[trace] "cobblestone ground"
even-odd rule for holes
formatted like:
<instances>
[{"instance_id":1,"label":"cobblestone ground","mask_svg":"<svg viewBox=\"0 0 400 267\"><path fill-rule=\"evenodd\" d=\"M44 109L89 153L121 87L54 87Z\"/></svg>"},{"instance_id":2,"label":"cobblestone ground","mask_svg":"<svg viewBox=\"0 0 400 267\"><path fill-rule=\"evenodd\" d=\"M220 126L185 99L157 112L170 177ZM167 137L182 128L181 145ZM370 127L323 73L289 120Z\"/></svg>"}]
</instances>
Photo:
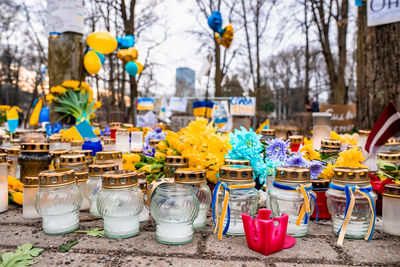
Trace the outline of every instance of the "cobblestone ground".
<instances>
[{"instance_id":1,"label":"cobblestone ground","mask_svg":"<svg viewBox=\"0 0 400 267\"><path fill-rule=\"evenodd\" d=\"M47 236L43 234L40 220L23 220L22 215L22 209L12 205L8 211L0 214L0 253L14 251L17 246L31 241L35 247L40 247L45 249L39 257L37 266L194 266L275 266L279 267L290 266L341 266L345 265L368 266L400 266L400 237L395 237L382 233L378 224L372 241L368 242L361 240L345 240L343 247L336 246L336 237L332 232L332 227L329 222L319 223L311 222L308 237L298 238L294 247L268 256L264 256L247 248L245 237L224 237L222 241L213 236L210 217L206 228L195 232L194 240L190 244L179 246L170 246L159 244L155 238L155 224L153 220L141 224L141 231L138 236L126 239L112 239L96 237L90 237L81 233L75 233L59 236ZM80 230L86 230L103 226L102 220L90 220L86 211L80 214L81 219ZM78 239L78 244L74 246L66 253L59 252L59 245Z\"/></svg>"}]
</instances>

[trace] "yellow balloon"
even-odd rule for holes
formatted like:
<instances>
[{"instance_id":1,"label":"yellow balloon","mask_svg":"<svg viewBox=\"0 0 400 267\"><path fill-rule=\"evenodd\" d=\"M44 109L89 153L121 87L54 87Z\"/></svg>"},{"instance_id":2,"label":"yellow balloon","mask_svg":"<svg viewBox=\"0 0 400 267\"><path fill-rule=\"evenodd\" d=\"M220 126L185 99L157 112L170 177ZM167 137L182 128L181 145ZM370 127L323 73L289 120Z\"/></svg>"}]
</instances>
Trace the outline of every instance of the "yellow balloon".
<instances>
[{"instance_id":1,"label":"yellow balloon","mask_svg":"<svg viewBox=\"0 0 400 267\"><path fill-rule=\"evenodd\" d=\"M32 126L38 125L39 121L39 115L42 108L42 98L39 98L38 102L37 103L34 108L29 121L29 124Z\"/></svg>"},{"instance_id":2,"label":"yellow balloon","mask_svg":"<svg viewBox=\"0 0 400 267\"><path fill-rule=\"evenodd\" d=\"M93 75L98 73L101 68L101 63L100 59L96 53L95 51L89 51L84 57L84 66L87 72Z\"/></svg>"},{"instance_id":3,"label":"yellow balloon","mask_svg":"<svg viewBox=\"0 0 400 267\"><path fill-rule=\"evenodd\" d=\"M113 36L108 32L95 32L91 34L86 38L87 45L94 50L98 52L103 54L107 54L112 52L117 48L118 44L116 38Z\"/></svg>"},{"instance_id":4,"label":"yellow balloon","mask_svg":"<svg viewBox=\"0 0 400 267\"><path fill-rule=\"evenodd\" d=\"M136 61L135 62L138 67L138 71L137 74L139 74L143 71L143 67L144 68L142 64Z\"/></svg>"}]
</instances>

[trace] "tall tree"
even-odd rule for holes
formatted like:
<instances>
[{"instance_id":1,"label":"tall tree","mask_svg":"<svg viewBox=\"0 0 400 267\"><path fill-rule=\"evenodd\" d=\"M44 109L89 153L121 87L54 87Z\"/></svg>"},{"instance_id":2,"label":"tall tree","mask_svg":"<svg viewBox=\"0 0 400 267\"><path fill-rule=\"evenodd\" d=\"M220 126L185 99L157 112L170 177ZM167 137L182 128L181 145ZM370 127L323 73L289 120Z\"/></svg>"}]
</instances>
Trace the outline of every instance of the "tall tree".
<instances>
[{"instance_id":1,"label":"tall tree","mask_svg":"<svg viewBox=\"0 0 400 267\"><path fill-rule=\"evenodd\" d=\"M399 108L400 105L400 22L370 27L367 26L366 4L358 8L358 14L357 25L358 29L357 36L357 127L360 129L370 129L373 125L389 101L393 100Z\"/></svg>"},{"instance_id":2,"label":"tall tree","mask_svg":"<svg viewBox=\"0 0 400 267\"><path fill-rule=\"evenodd\" d=\"M347 89L345 75L347 56L347 32L348 24L349 0L310 0L314 23L317 27L318 37L325 60L331 89L331 102L334 104L345 104L347 97ZM331 25L333 19L336 23L336 37L332 33ZM336 49L331 47L332 42L337 45L337 56L334 52ZM335 41L331 39L336 38Z\"/></svg>"}]
</instances>

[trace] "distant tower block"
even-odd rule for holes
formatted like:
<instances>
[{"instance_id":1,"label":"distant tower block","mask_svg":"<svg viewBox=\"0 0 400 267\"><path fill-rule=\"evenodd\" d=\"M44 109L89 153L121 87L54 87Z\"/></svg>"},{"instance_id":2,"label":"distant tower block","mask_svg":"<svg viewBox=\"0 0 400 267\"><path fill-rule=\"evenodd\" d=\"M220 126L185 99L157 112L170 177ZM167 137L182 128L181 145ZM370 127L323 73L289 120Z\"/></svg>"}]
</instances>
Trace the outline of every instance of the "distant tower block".
<instances>
[{"instance_id":1,"label":"distant tower block","mask_svg":"<svg viewBox=\"0 0 400 267\"><path fill-rule=\"evenodd\" d=\"M195 95L195 71L191 69L186 67L181 67L183 68L177 68L176 71L176 94L174 94L178 97L194 97Z\"/></svg>"}]
</instances>

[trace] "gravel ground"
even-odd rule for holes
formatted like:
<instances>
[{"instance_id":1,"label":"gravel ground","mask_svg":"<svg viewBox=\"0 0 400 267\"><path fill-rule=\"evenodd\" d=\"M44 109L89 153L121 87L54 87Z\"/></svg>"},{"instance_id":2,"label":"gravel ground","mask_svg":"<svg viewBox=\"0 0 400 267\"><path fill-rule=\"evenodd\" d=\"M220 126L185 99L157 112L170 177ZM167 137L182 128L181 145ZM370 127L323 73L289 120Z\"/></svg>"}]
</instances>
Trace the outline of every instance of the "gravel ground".
<instances>
[{"instance_id":1,"label":"gravel ground","mask_svg":"<svg viewBox=\"0 0 400 267\"><path fill-rule=\"evenodd\" d=\"M22 208L11 205L9 211L0 214L0 253L15 250L17 246L31 241L35 247L40 247L45 249L40 256L35 259L40 260L35 266L159 266L193 266L197 267L206 266L275 266L279 267L290 266L341 266L345 265L362 266L400 266L400 237L395 237L382 233L379 222L371 242L346 239L342 248L336 245L336 237L332 232L332 226L330 222L310 222L309 235L302 238L297 238L295 246L269 256L265 256L248 249L245 237L224 237L220 240L213 236L211 218L209 218L207 228L196 231L193 241L189 244L178 246L169 246L158 243L155 238L155 224L153 220L142 223L139 236L126 239L111 239L100 237L90 237L81 233L75 233L59 236L47 236L43 234L40 220L23 220L22 215ZM91 220L86 212L80 212L81 219L80 230L86 230L103 226L102 220ZM59 252L59 246L77 239L79 243L64 253Z\"/></svg>"}]
</instances>

